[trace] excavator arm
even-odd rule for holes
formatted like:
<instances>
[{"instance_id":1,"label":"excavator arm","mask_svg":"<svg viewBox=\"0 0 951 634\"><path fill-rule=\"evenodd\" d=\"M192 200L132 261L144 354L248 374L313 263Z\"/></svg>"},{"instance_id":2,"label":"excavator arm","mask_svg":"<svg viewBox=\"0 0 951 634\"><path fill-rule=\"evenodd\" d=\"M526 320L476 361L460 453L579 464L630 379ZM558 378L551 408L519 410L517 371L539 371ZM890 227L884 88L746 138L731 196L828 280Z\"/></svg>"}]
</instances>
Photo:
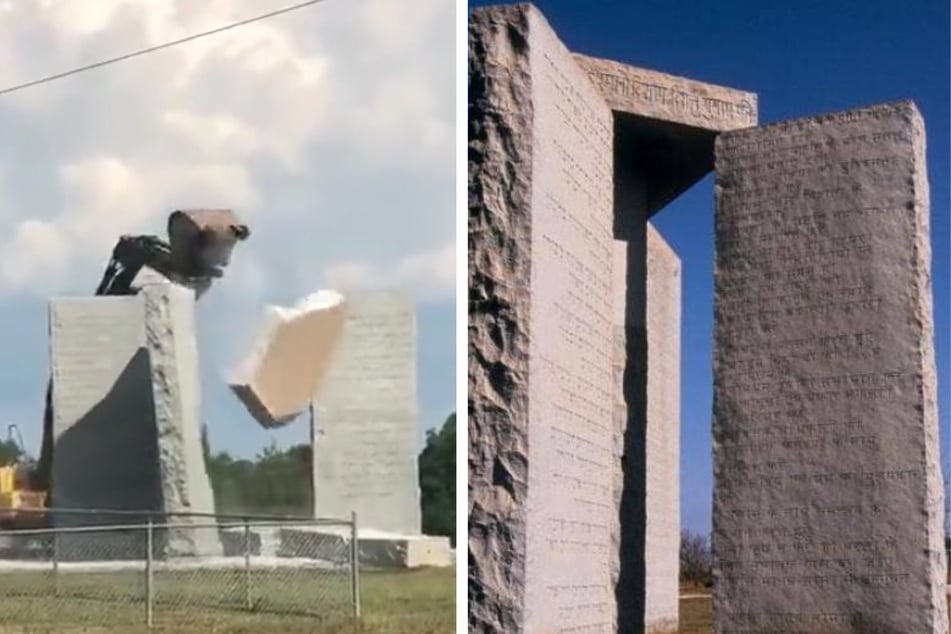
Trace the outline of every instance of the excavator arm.
<instances>
[{"instance_id":1,"label":"excavator arm","mask_svg":"<svg viewBox=\"0 0 951 634\"><path fill-rule=\"evenodd\" d=\"M197 298L209 287L214 279L222 276L223 270L230 262L231 253L236 243L245 240L251 235L248 226L239 223L231 210L178 210L169 215L167 230L169 237L167 242L155 236L148 235L119 237L94 295L100 296L136 294L135 280L141 271L147 268L166 278L195 290ZM36 468L29 476L30 488L35 491L50 492L53 454L53 386L50 378L46 392L41 449ZM47 495L47 504L53 504L51 497Z\"/></svg>"}]
</instances>

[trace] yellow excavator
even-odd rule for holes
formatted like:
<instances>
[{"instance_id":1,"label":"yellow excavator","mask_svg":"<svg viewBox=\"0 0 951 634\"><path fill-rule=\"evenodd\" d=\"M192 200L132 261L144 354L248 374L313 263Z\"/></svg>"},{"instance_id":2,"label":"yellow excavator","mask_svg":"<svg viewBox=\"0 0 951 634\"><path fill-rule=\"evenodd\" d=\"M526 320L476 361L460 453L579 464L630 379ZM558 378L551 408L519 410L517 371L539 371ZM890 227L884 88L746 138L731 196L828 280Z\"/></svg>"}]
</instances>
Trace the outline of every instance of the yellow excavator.
<instances>
[{"instance_id":1,"label":"yellow excavator","mask_svg":"<svg viewBox=\"0 0 951 634\"><path fill-rule=\"evenodd\" d=\"M202 209L173 211L170 215L167 224L168 242L152 235L136 236L120 236L95 295L135 295L140 288L139 275L157 275L193 289L198 298L209 288L213 280L222 276L224 268L228 266L234 245L249 238L250 230L246 225L240 224L232 210ZM46 523L45 508L56 506L50 494L54 447L53 438L53 424L52 379L47 386L40 457L36 463L30 460L0 466L0 529L43 527ZM8 433L20 433L14 426Z\"/></svg>"},{"instance_id":2,"label":"yellow excavator","mask_svg":"<svg viewBox=\"0 0 951 634\"><path fill-rule=\"evenodd\" d=\"M30 477L36 467L36 463L26 453L18 427L14 425L8 425L7 447L17 450L16 458L9 458L0 467L0 528L11 529L36 528L46 523L44 514L36 510L45 508L46 492L31 488Z\"/></svg>"}]
</instances>

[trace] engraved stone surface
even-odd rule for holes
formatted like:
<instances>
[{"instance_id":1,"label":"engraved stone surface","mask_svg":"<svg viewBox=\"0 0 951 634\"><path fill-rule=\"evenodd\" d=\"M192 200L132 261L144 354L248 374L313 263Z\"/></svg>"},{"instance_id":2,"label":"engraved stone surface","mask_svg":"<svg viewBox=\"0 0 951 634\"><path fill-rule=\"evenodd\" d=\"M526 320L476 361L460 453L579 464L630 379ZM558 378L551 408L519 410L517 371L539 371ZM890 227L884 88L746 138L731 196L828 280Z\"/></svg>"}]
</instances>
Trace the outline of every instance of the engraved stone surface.
<instances>
[{"instance_id":1,"label":"engraved stone surface","mask_svg":"<svg viewBox=\"0 0 951 634\"><path fill-rule=\"evenodd\" d=\"M644 620L647 631L670 632L677 631L679 603L680 491L679 465L680 461L680 339L681 315L681 268L679 258L654 227L647 224L647 291L646 296L647 346L646 461L645 531Z\"/></svg>"},{"instance_id":2,"label":"engraved stone surface","mask_svg":"<svg viewBox=\"0 0 951 634\"><path fill-rule=\"evenodd\" d=\"M53 497L58 508L148 510L172 512L214 512L213 498L201 450L199 427L200 401L196 345L194 335L194 291L173 284L148 285L138 297L55 298L50 305L51 356L54 412ZM165 554L219 554L217 531L190 528L157 537ZM122 548L104 543L93 547L94 535L64 545L64 556L75 558L130 556ZM125 540L136 556L141 556L139 542L145 538L141 531ZM56 515L57 526L89 521L85 517ZM115 517L105 517L101 521L116 523Z\"/></svg>"},{"instance_id":3,"label":"engraved stone surface","mask_svg":"<svg viewBox=\"0 0 951 634\"><path fill-rule=\"evenodd\" d=\"M269 306L266 311L264 324L250 353L234 370L229 380L229 386L255 419L264 427L283 426L297 418L310 404L333 363L336 348L346 315L346 306L342 296L332 291L320 291L305 298L293 308Z\"/></svg>"},{"instance_id":4,"label":"engraved stone surface","mask_svg":"<svg viewBox=\"0 0 951 634\"><path fill-rule=\"evenodd\" d=\"M575 54L576 59L596 86L611 109L638 115L715 131L735 130L757 124L758 108L756 94L636 67L619 62Z\"/></svg>"},{"instance_id":5,"label":"engraved stone surface","mask_svg":"<svg viewBox=\"0 0 951 634\"><path fill-rule=\"evenodd\" d=\"M938 453L929 240L929 192L926 178L924 125L912 103L901 102L723 134L717 141L717 239L714 424L714 631L722 634L738 632L874 632L878 634L947 633L942 515L943 497Z\"/></svg>"},{"instance_id":6,"label":"engraved stone surface","mask_svg":"<svg viewBox=\"0 0 951 634\"><path fill-rule=\"evenodd\" d=\"M139 297L102 297L98 298L56 298L50 304L50 319L54 425L54 454L51 493L57 507L115 509L160 508L162 500L158 485L158 459L148 353L145 348L144 304ZM57 515L64 522L77 519Z\"/></svg>"},{"instance_id":7,"label":"engraved stone surface","mask_svg":"<svg viewBox=\"0 0 951 634\"><path fill-rule=\"evenodd\" d=\"M316 398L316 431L314 441L314 506L317 517L348 517L355 511L358 515L358 525L371 529L419 535L421 528L418 474L415 311L411 299L393 291L357 295L349 299L347 315L333 365Z\"/></svg>"},{"instance_id":8,"label":"engraved stone surface","mask_svg":"<svg viewBox=\"0 0 951 634\"><path fill-rule=\"evenodd\" d=\"M613 194L612 190L612 113L539 12L528 4L477 9L471 13L469 34L470 102L469 234L470 238L469 417L469 632L616 632L614 585L616 569L618 454L613 412L611 304Z\"/></svg>"}]
</instances>

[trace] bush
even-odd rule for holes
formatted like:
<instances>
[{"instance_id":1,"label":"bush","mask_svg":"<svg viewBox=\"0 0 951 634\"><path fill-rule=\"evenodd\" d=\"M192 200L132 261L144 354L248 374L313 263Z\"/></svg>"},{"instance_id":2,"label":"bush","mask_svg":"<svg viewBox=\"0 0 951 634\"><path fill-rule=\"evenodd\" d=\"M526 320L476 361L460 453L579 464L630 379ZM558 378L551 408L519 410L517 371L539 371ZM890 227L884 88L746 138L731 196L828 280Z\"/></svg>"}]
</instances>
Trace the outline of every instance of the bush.
<instances>
[{"instance_id":1,"label":"bush","mask_svg":"<svg viewBox=\"0 0 951 634\"><path fill-rule=\"evenodd\" d=\"M710 545L706 536L683 530L681 535L680 558L680 581L708 587L712 586L712 576L711 565L712 559Z\"/></svg>"}]
</instances>

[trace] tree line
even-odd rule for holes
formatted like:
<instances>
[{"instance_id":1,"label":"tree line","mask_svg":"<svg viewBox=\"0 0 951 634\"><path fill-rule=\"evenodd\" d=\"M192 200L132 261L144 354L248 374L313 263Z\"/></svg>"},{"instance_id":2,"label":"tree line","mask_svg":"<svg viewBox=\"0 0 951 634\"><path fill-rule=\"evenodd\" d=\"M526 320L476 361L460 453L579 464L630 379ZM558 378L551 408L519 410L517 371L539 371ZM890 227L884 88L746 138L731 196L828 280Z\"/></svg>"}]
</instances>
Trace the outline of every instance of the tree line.
<instances>
[{"instance_id":1,"label":"tree line","mask_svg":"<svg viewBox=\"0 0 951 634\"><path fill-rule=\"evenodd\" d=\"M203 428L202 441L207 469L214 493L216 512L223 514L238 514L311 515L313 507L312 480L312 452L309 444L299 444L280 451L274 444L265 448L252 459L234 458L227 452L212 452L207 439L207 430ZM418 457L419 482L421 495L422 530L425 534L447 536L455 543L455 435L456 418L453 412L439 429L428 431L424 448Z\"/></svg>"},{"instance_id":2,"label":"tree line","mask_svg":"<svg viewBox=\"0 0 951 634\"><path fill-rule=\"evenodd\" d=\"M214 493L216 512L222 514L261 514L310 516L313 508L312 483L312 453L309 444L299 444L280 451L274 444L265 448L252 459L232 457L227 451L213 452L208 441L207 428L203 428L201 437L206 466ZM418 457L418 465L421 500L422 530L427 535L448 536L455 545L455 435L456 418L453 412L438 430L428 430L424 448ZM12 464L26 457L19 445L11 440L0 440L0 466Z\"/></svg>"}]
</instances>

